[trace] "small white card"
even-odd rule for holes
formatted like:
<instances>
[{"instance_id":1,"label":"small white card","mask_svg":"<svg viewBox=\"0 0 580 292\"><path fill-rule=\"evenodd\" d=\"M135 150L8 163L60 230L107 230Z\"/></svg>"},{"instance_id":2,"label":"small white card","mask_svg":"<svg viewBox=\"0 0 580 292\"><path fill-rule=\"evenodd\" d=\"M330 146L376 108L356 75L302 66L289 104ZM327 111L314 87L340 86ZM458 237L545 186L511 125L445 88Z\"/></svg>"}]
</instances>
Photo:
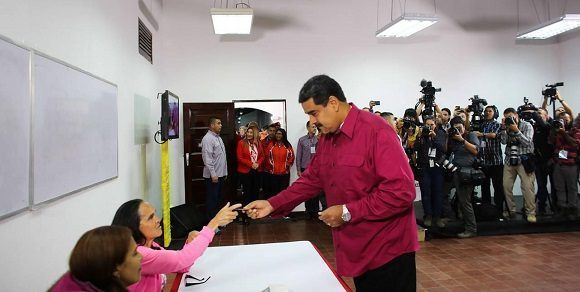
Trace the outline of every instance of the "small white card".
<instances>
[{"instance_id":1,"label":"small white card","mask_svg":"<svg viewBox=\"0 0 580 292\"><path fill-rule=\"evenodd\" d=\"M559 153L559 159L568 159L568 151L564 150L560 150Z\"/></svg>"},{"instance_id":2,"label":"small white card","mask_svg":"<svg viewBox=\"0 0 580 292\"><path fill-rule=\"evenodd\" d=\"M311 154L315 154L316 152L316 147L312 146L311 148L310 146L310 152Z\"/></svg>"}]
</instances>

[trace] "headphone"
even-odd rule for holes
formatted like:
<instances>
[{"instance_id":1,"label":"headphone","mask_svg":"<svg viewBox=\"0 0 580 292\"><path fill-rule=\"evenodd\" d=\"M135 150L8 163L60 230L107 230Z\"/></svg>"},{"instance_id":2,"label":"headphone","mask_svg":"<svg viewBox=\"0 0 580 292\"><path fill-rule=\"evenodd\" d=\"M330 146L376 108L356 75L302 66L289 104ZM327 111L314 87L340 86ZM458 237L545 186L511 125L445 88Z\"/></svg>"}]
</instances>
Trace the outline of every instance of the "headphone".
<instances>
[{"instance_id":1,"label":"headphone","mask_svg":"<svg viewBox=\"0 0 580 292\"><path fill-rule=\"evenodd\" d=\"M486 107L490 107L492 108L494 112L493 119L497 119L499 117L499 113L498 109L495 105L491 105Z\"/></svg>"}]
</instances>

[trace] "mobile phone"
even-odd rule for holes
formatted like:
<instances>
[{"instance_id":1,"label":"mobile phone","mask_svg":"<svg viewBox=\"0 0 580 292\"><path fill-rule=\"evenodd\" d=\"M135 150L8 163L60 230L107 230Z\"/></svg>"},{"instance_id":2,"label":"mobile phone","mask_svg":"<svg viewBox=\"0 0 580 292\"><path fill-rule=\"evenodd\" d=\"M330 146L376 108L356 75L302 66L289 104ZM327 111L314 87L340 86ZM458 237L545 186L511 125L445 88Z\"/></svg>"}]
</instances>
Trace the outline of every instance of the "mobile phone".
<instances>
[{"instance_id":1,"label":"mobile phone","mask_svg":"<svg viewBox=\"0 0 580 292\"><path fill-rule=\"evenodd\" d=\"M373 105L380 105L381 104L379 100L375 101L371 101L375 104Z\"/></svg>"}]
</instances>

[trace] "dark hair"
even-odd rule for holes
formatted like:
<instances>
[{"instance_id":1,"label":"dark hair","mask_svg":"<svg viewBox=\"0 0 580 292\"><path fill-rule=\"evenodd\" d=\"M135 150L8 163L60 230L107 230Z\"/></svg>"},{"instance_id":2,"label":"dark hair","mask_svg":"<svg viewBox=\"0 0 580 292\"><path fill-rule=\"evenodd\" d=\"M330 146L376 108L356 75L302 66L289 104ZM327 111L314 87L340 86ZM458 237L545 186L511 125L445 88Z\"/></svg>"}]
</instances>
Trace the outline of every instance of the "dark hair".
<instances>
[{"instance_id":1,"label":"dark hair","mask_svg":"<svg viewBox=\"0 0 580 292\"><path fill-rule=\"evenodd\" d=\"M123 263L129 250L131 239L131 232L127 227L119 226L103 226L91 230L83 234L78 241L72 251L69 262L69 267L71 275L78 280L85 282L89 282L95 286L105 291L127 291L120 279L114 276L117 266Z\"/></svg>"},{"instance_id":2,"label":"dark hair","mask_svg":"<svg viewBox=\"0 0 580 292\"><path fill-rule=\"evenodd\" d=\"M141 245L145 244L146 239L143 233L139 229L141 220L138 211L140 206L144 201L140 199L135 199L124 203L120 206L116 212L113 220L111 225L115 225L128 227L131 231L134 239L137 244Z\"/></svg>"},{"instance_id":3,"label":"dark hair","mask_svg":"<svg viewBox=\"0 0 580 292\"><path fill-rule=\"evenodd\" d=\"M393 113L386 112L382 112L380 115L381 117L386 118L393 115L391 114Z\"/></svg>"},{"instance_id":4,"label":"dark hair","mask_svg":"<svg viewBox=\"0 0 580 292\"><path fill-rule=\"evenodd\" d=\"M326 106L329 100L329 96L335 96L338 100L342 102L346 102L346 98L339 84L335 80L330 77L326 75L318 75L311 78L305 83L300 91L299 96L299 103L303 103L312 98L316 105L321 105Z\"/></svg>"},{"instance_id":5,"label":"dark hair","mask_svg":"<svg viewBox=\"0 0 580 292\"><path fill-rule=\"evenodd\" d=\"M308 120L306 124L307 129L310 125L310 120Z\"/></svg>"},{"instance_id":6,"label":"dark hair","mask_svg":"<svg viewBox=\"0 0 580 292\"><path fill-rule=\"evenodd\" d=\"M424 123L428 120L436 121L435 120L435 116L431 115L427 115L423 117L423 123Z\"/></svg>"},{"instance_id":7,"label":"dark hair","mask_svg":"<svg viewBox=\"0 0 580 292\"><path fill-rule=\"evenodd\" d=\"M282 138L282 142L287 148L291 147L291 145L287 139L287 131L282 128L280 128L276 130L276 134L279 130L281 132L283 137Z\"/></svg>"},{"instance_id":8,"label":"dark hair","mask_svg":"<svg viewBox=\"0 0 580 292\"><path fill-rule=\"evenodd\" d=\"M464 122L463 119L461 117L457 116L453 117L450 121L450 125L452 126L458 124L462 124L463 126Z\"/></svg>"},{"instance_id":9,"label":"dark hair","mask_svg":"<svg viewBox=\"0 0 580 292\"><path fill-rule=\"evenodd\" d=\"M511 108L506 108L503 113L505 116L505 114L512 113L517 114L517 111L513 108L509 107Z\"/></svg>"},{"instance_id":10,"label":"dark hair","mask_svg":"<svg viewBox=\"0 0 580 292\"><path fill-rule=\"evenodd\" d=\"M210 118L209 116L208 122L209 124L207 125L211 125L215 123L216 123L217 120L221 120L218 117L212 116Z\"/></svg>"},{"instance_id":11,"label":"dark hair","mask_svg":"<svg viewBox=\"0 0 580 292\"><path fill-rule=\"evenodd\" d=\"M403 117L412 117L416 119L417 119L417 114L416 110L412 108L409 108L405 110Z\"/></svg>"},{"instance_id":12,"label":"dark hair","mask_svg":"<svg viewBox=\"0 0 580 292\"><path fill-rule=\"evenodd\" d=\"M442 111L446 111L447 112L449 116L451 116L451 112L449 108L444 108L440 110Z\"/></svg>"}]
</instances>

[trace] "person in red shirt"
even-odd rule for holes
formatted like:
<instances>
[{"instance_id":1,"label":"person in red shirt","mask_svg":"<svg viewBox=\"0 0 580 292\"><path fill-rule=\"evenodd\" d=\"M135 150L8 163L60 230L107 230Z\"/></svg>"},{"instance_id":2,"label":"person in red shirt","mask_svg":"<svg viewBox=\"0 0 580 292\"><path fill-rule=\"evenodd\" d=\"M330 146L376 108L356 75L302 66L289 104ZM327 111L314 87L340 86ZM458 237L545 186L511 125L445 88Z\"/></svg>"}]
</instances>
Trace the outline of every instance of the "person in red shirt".
<instances>
[{"instance_id":1,"label":"person in red shirt","mask_svg":"<svg viewBox=\"0 0 580 292\"><path fill-rule=\"evenodd\" d=\"M272 182L271 165L268 159L264 159L262 164L260 165L259 172L261 172L261 179L262 191L263 198L267 198L271 197L274 193L272 191L272 187L271 180ZM275 135L276 131L279 126L274 123L269 125L266 129L267 131L267 135L261 139L260 143L264 153L267 154L271 143L275 140Z\"/></svg>"},{"instance_id":2,"label":"person in red shirt","mask_svg":"<svg viewBox=\"0 0 580 292\"><path fill-rule=\"evenodd\" d=\"M550 140L554 145L554 168L553 172L554 178L554 184L557 196L557 203L559 208L558 216L564 217L569 220L573 220L577 217L578 169L577 165L578 157L578 148L580 144L580 132L577 127L579 122L577 118L573 126L571 115L566 112L562 112L557 116L559 123L553 123L553 127L550 134Z\"/></svg>"},{"instance_id":3,"label":"person in red shirt","mask_svg":"<svg viewBox=\"0 0 580 292\"><path fill-rule=\"evenodd\" d=\"M275 131L275 139L271 142L267 148L266 155L268 161L270 174L271 192L270 196L278 193L288 187L290 178L290 169L294 162L295 158L293 149L287 138L286 130L280 128ZM269 199L267 195L266 199Z\"/></svg>"},{"instance_id":4,"label":"person in red shirt","mask_svg":"<svg viewBox=\"0 0 580 292\"><path fill-rule=\"evenodd\" d=\"M236 155L237 155L237 170L243 189L243 201L245 205L252 201L258 199L259 183L258 169L264 159L264 154L262 148L255 138L259 133L257 127L249 127L246 132L245 140L238 141Z\"/></svg>"},{"instance_id":5,"label":"person in red shirt","mask_svg":"<svg viewBox=\"0 0 580 292\"><path fill-rule=\"evenodd\" d=\"M317 150L310 165L290 187L269 199L254 201L243 208L251 218L256 219L270 215L278 217L289 213L299 204L318 195L323 190L326 194L328 208L319 213L319 218L331 228L336 256L337 271L340 275L353 277L357 291L416 291L416 279L415 252L419 249L416 220L413 204L416 195L413 174L396 132L381 119L348 103L340 86L335 80L325 75L313 76L304 84L299 95L299 101L305 113L309 115L310 121L320 127L323 133L319 141Z\"/></svg>"}]
</instances>

